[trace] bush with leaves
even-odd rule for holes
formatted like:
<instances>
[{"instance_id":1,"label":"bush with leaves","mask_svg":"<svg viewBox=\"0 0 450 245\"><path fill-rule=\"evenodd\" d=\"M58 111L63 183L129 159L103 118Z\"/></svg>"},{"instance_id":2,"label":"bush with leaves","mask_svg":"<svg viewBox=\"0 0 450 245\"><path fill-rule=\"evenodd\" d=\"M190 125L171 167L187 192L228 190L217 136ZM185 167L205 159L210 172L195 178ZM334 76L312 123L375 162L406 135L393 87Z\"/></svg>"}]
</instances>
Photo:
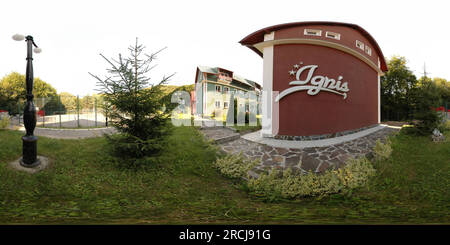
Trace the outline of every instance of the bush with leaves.
<instances>
[{"instance_id":1,"label":"bush with leaves","mask_svg":"<svg viewBox=\"0 0 450 245\"><path fill-rule=\"evenodd\" d=\"M269 172L263 172L256 179L248 175L249 171L258 164L258 161L251 161L240 155L227 155L226 157L218 159L214 164L220 171L224 175L231 178L247 179L246 186L249 191L256 195L267 199L273 201L281 198L290 199L309 196L318 196L320 197L335 193L344 192L348 192L355 188L361 187L365 185L371 177L375 175L376 171L371 161L364 157L348 159L344 167L337 169L329 169L324 172L319 174L311 172L305 173L298 171L294 171L290 168L283 170L274 169ZM388 159L392 152L391 141L387 140L385 144L378 139L374 148L374 157L375 161Z\"/></svg>"},{"instance_id":2,"label":"bush with leaves","mask_svg":"<svg viewBox=\"0 0 450 245\"><path fill-rule=\"evenodd\" d=\"M163 100L162 85L166 83L172 75L163 78L160 82L155 85L150 83L150 79L147 75L153 67L152 62L156 59L156 55L164 49L162 49L150 55L143 53L145 48L145 47L136 41L135 45L129 47L130 54L128 58L123 58L121 54L118 55L118 60L110 59L100 54L107 62L112 67L106 70L111 74L104 79L90 73L95 78L99 81L97 84L105 102L111 109L108 114L111 119L112 125L118 130L120 134L107 137L111 144L114 154L134 164L142 158L155 156L163 149L166 142L166 137L171 133L171 127L169 118L170 114L170 110L163 110Z\"/></svg>"},{"instance_id":3,"label":"bush with leaves","mask_svg":"<svg viewBox=\"0 0 450 245\"><path fill-rule=\"evenodd\" d=\"M425 77L419 80L420 86L414 89L412 93L412 102L411 106L414 112L414 120L409 123L415 126L409 129L405 132L420 135L430 135L434 129L441 126L442 120L438 112L433 109L439 106L441 102L440 100L439 93L437 86L429 79Z\"/></svg>"},{"instance_id":4,"label":"bush with leaves","mask_svg":"<svg viewBox=\"0 0 450 245\"><path fill-rule=\"evenodd\" d=\"M5 114L7 113L0 113L0 129L4 129L8 127L10 124L10 119L8 115Z\"/></svg>"},{"instance_id":5,"label":"bush with leaves","mask_svg":"<svg viewBox=\"0 0 450 245\"><path fill-rule=\"evenodd\" d=\"M47 101L42 109L45 111L45 115L51 115L62 114L66 114L67 111L59 96L53 96L49 98L47 98Z\"/></svg>"},{"instance_id":6,"label":"bush with leaves","mask_svg":"<svg viewBox=\"0 0 450 245\"><path fill-rule=\"evenodd\" d=\"M386 143L380 143L382 142L378 139L374 148L373 155L374 153L374 158L376 161L388 159L390 156L392 152L392 149L390 140L387 140Z\"/></svg>"},{"instance_id":7,"label":"bush with leaves","mask_svg":"<svg viewBox=\"0 0 450 245\"><path fill-rule=\"evenodd\" d=\"M267 197L271 199L284 198L292 199L307 196L324 196L330 194L350 190L365 185L370 177L375 174L375 170L369 160L365 158L350 159L344 167L336 170L328 170L321 174L310 172L306 174L301 174L297 172L293 172L291 168L283 171L275 170L269 173L263 173L256 179L250 179L248 186L251 191L257 195Z\"/></svg>"},{"instance_id":8,"label":"bush with leaves","mask_svg":"<svg viewBox=\"0 0 450 245\"><path fill-rule=\"evenodd\" d=\"M243 157L242 153L238 155L228 155L222 158L217 159L214 165L217 169L218 168L221 173L226 176L232 178L247 178L248 174L248 171L258 164L258 162L256 161L251 161Z\"/></svg>"}]
</instances>

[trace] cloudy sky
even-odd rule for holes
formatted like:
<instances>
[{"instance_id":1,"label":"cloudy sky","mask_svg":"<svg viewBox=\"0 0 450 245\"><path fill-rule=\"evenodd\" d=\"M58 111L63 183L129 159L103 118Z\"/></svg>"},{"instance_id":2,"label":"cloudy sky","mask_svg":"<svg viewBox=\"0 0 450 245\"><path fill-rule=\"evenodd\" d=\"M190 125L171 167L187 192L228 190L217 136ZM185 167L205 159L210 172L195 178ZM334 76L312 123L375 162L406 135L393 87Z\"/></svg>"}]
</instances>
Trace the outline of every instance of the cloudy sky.
<instances>
[{"instance_id":1,"label":"cloudy sky","mask_svg":"<svg viewBox=\"0 0 450 245\"><path fill-rule=\"evenodd\" d=\"M156 67L151 74L153 81L157 82L165 75L176 74L169 84L180 85L194 83L196 66L201 65L226 68L249 79L262 83L262 59L252 51L238 43L245 36L262 28L282 23L302 21L333 21L353 23L363 27L376 39L386 57L397 55L405 56L409 61L408 65L418 77L422 75L424 64L431 77L439 77L450 79L450 66L447 60L450 53L450 37L448 12L450 5L443 1L386 1L382 0L372 1L288 1L280 0L264 1L224 0L194 1L177 1L173 0L147 1L124 0L120 1L23 1L17 0L1 2L0 61L0 77L14 71L25 73L26 44L12 40L11 36L17 33L33 36L38 46L43 49L42 53L34 55L34 67L35 77L39 77L56 88L59 93L64 91L81 96L95 92L95 81L87 72L106 76L107 63L98 55L101 53L108 57L116 57L118 53L126 54L128 46L133 44L137 36L146 47L148 53L167 47L159 56Z\"/></svg>"}]
</instances>

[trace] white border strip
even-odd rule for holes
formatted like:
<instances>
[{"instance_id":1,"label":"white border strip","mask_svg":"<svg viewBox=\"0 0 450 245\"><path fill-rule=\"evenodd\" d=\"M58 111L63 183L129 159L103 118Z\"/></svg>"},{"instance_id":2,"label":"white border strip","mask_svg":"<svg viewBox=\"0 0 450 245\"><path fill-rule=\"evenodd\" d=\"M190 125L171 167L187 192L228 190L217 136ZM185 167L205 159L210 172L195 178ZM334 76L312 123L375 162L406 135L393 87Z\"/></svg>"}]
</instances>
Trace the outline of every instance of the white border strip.
<instances>
[{"instance_id":1,"label":"white border strip","mask_svg":"<svg viewBox=\"0 0 450 245\"><path fill-rule=\"evenodd\" d=\"M263 111L262 116L262 122L263 128L259 134L266 137L273 137L273 103L272 99L273 83L273 66L274 50L273 46L268 46L263 48L262 53L263 51L263 78L262 105ZM265 41L270 41L274 39L274 32L269 33L271 34L266 34L264 38Z\"/></svg>"},{"instance_id":2,"label":"white border strip","mask_svg":"<svg viewBox=\"0 0 450 245\"><path fill-rule=\"evenodd\" d=\"M381 124L377 126L372 128L371 128L355 133L338 137L326 139L318 140L304 141L300 141L282 140L270 138L265 138L261 137L261 133L262 132L258 131L243 135L241 137L247 140L258 143L264 144L275 147L288 148L293 148L298 149L314 147L323 147L338 144L356 139L362 137L366 136L377 131L388 127L387 125Z\"/></svg>"}]
</instances>

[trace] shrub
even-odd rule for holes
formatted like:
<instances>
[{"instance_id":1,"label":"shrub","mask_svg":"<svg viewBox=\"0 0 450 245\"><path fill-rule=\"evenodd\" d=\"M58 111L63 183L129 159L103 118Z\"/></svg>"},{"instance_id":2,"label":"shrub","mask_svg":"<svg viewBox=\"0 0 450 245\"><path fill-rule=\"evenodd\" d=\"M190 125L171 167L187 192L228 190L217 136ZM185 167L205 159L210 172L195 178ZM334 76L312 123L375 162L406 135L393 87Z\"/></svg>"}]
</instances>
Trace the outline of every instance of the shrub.
<instances>
[{"instance_id":1,"label":"shrub","mask_svg":"<svg viewBox=\"0 0 450 245\"><path fill-rule=\"evenodd\" d=\"M448 130L450 130L450 120L448 119L446 119L446 114L444 114L442 113L440 117L441 119L441 121L437 128L439 131L443 133L444 132Z\"/></svg>"},{"instance_id":2,"label":"shrub","mask_svg":"<svg viewBox=\"0 0 450 245\"><path fill-rule=\"evenodd\" d=\"M256 194L268 197L295 198L305 196L323 196L328 194L337 193L344 190L348 190L362 186L367 182L368 178L375 174L375 170L369 160L365 158L351 159L347 162L346 166L337 170L329 170L322 174L316 174L312 172L305 174L294 173L290 168L284 171L275 170L268 174L266 173L261 174L258 179L249 179L248 188Z\"/></svg>"},{"instance_id":3,"label":"shrub","mask_svg":"<svg viewBox=\"0 0 450 245\"><path fill-rule=\"evenodd\" d=\"M419 114L418 112L416 115L416 119L418 119L418 122L412 124L415 126L413 130L409 132L412 132L418 135L429 135L434 129L439 127L440 123L440 119L438 113L434 112L436 111L428 110L430 111L426 111Z\"/></svg>"},{"instance_id":4,"label":"shrub","mask_svg":"<svg viewBox=\"0 0 450 245\"><path fill-rule=\"evenodd\" d=\"M436 111L431 108L439 107L440 101L438 89L429 79L425 78L421 82L421 86L418 87L412 90L411 97L412 95L412 102L411 106L414 111L413 115L415 120L410 123L415 126L414 127L404 132L409 133L419 135L430 135L434 129L439 127L442 121L440 114Z\"/></svg>"},{"instance_id":5,"label":"shrub","mask_svg":"<svg viewBox=\"0 0 450 245\"><path fill-rule=\"evenodd\" d=\"M42 109L43 110L45 111L45 115L51 115L62 114L66 114L67 111L64 105L61 101L60 97L56 96L54 96L47 99L47 102Z\"/></svg>"},{"instance_id":6,"label":"shrub","mask_svg":"<svg viewBox=\"0 0 450 245\"><path fill-rule=\"evenodd\" d=\"M373 154L374 152L374 158L377 162L379 160L383 160L388 159L392 152L391 142L388 139L384 144L379 140L377 140L374 149Z\"/></svg>"},{"instance_id":7,"label":"shrub","mask_svg":"<svg viewBox=\"0 0 450 245\"><path fill-rule=\"evenodd\" d=\"M4 129L8 127L10 124L10 120L9 116L1 116L0 114L0 129Z\"/></svg>"},{"instance_id":8,"label":"shrub","mask_svg":"<svg viewBox=\"0 0 450 245\"><path fill-rule=\"evenodd\" d=\"M238 103L237 98L234 98L233 107L234 105L234 124L237 124L238 122ZM243 112L244 114L244 123L247 124L249 123L249 112ZM245 109L245 105L244 103L244 107Z\"/></svg>"},{"instance_id":9,"label":"shrub","mask_svg":"<svg viewBox=\"0 0 450 245\"><path fill-rule=\"evenodd\" d=\"M218 168L221 173L226 176L232 178L244 178L248 177L248 176L247 172L251 169L258 164L258 161L251 161L247 159L243 158L242 153L238 155L228 155L222 158L217 159L215 163L214 161L214 166Z\"/></svg>"},{"instance_id":10,"label":"shrub","mask_svg":"<svg viewBox=\"0 0 450 245\"><path fill-rule=\"evenodd\" d=\"M443 122L442 130L443 128L442 132L445 131L450 130L450 120L447 120L444 124Z\"/></svg>"}]
</instances>

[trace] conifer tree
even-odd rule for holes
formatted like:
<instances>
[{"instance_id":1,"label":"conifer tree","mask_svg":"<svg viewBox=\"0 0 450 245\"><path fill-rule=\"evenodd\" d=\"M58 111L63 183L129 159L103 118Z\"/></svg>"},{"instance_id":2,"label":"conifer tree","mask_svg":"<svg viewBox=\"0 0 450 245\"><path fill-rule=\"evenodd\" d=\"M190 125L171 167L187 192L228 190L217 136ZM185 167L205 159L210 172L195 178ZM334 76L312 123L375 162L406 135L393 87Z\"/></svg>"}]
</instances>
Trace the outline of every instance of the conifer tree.
<instances>
[{"instance_id":1,"label":"conifer tree","mask_svg":"<svg viewBox=\"0 0 450 245\"><path fill-rule=\"evenodd\" d=\"M112 145L115 154L124 158L131 160L152 156L160 152L164 145L164 139L170 132L170 111L163 109L163 94L161 90L161 86L167 83L174 74L168 76L164 76L160 82L156 84L151 84L148 75L151 70L156 66L153 63L157 56L163 49L149 55L144 53L145 46L138 44L137 37L135 45L128 48L130 56L124 59L120 53L117 60L108 58L100 54L110 66L106 71L110 74L103 79L90 73L88 73L98 80L97 85L99 91L103 94L104 102L111 106L109 113L110 122L119 132L119 134L107 137Z\"/></svg>"}]
</instances>

